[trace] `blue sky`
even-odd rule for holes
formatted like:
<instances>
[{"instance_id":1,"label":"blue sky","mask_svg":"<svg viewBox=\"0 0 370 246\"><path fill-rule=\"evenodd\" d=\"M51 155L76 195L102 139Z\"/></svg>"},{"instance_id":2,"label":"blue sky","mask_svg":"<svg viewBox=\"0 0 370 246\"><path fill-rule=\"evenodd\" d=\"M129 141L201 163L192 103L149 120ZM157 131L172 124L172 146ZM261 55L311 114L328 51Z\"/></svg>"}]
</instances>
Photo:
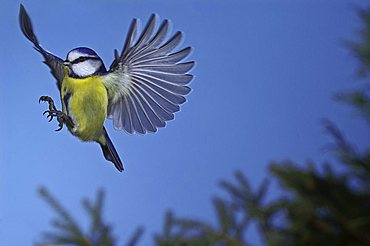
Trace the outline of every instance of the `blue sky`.
<instances>
[{"instance_id":1,"label":"blue sky","mask_svg":"<svg viewBox=\"0 0 370 246\"><path fill-rule=\"evenodd\" d=\"M56 133L57 122L48 123L42 112L47 109L47 104L38 104L39 95L51 95L59 104L57 87L47 67L41 63L42 59L20 32L18 21L19 2L7 0L0 3L1 68L0 73L0 245L30 245L39 239L40 233L51 227L49 221L55 214L36 193L39 186L44 185L86 225L87 219L80 205L81 198L95 196L96 189L103 187L107 194L105 214L114 227L115 235L123 242L138 225L146 226L146 233L141 245L150 244L152 233L160 231L166 209L173 209L178 216L189 216L214 222L214 215L210 198L221 191L217 185L220 178L231 179L235 170L240 169L255 187L268 176L267 165L272 160L283 161L289 159L302 164L309 160L319 163L332 159L332 154L324 148L330 140L321 123L322 118L332 119L360 148L369 147L368 135L369 131L362 119L352 109L333 100L333 94L360 86L355 75L358 63L341 42L356 37L361 24L354 10L354 6L368 6L370 1L177 1L27 1L23 2L32 19L35 31L43 47L64 58L67 52L74 47L85 46L93 48L109 66L115 48L122 48L131 19L136 17L146 22L151 12L172 20L172 31L180 30L186 33L182 48L189 45L194 48L190 59L197 62L193 72L192 92L174 120L156 134L141 136L131 135L113 130L112 122L106 121L106 127L127 169L119 174L112 164L105 161L98 144L80 142L65 129ZM252 233L250 237L258 244L258 237Z\"/></svg>"}]
</instances>

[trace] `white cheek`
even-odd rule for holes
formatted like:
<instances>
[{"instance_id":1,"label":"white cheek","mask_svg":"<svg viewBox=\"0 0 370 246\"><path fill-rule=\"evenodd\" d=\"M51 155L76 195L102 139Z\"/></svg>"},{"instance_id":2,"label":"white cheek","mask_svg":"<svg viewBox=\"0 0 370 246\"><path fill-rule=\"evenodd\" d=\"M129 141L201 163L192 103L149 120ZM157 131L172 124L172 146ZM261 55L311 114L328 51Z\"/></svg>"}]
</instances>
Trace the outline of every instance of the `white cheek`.
<instances>
[{"instance_id":1,"label":"white cheek","mask_svg":"<svg viewBox=\"0 0 370 246\"><path fill-rule=\"evenodd\" d=\"M88 76L94 74L97 70L98 69L87 61L84 62L81 62L77 64L72 65L71 70L77 75L83 77Z\"/></svg>"}]
</instances>

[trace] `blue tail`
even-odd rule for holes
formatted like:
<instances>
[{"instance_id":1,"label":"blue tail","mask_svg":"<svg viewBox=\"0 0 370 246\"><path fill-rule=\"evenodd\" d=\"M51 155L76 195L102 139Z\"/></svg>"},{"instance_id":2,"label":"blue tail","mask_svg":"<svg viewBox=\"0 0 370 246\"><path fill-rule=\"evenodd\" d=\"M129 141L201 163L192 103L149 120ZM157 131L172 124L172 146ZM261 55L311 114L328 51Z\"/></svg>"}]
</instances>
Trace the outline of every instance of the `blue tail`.
<instances>
[{"instance_id":1,"label":"blue tail","mask_svg":"<svg viewBox=\"0 0 370 246\"><path fill-rule=\"evenodd\" d=\"M118 171L122 172L124 170L123 165L117 152L112 142L109 137L105 128L103 128L104 132L104 136L106 140L106 144L104 144L100 143L105 159L112 162L114 164Z\"/></svg>"}]
</instances>

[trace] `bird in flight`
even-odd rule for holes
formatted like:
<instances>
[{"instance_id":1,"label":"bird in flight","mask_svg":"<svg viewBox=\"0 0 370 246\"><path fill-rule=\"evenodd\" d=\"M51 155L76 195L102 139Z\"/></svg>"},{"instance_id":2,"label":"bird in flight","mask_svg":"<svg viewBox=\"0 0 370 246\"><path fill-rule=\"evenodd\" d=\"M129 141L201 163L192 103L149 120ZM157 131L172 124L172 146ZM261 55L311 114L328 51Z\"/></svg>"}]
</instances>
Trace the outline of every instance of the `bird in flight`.
<instances>
[{"instance_id":1,"label":"bird in flight","mask_svg":"<svg viewBox=\"0 0 370 246\"><path fill-rule=\"evenodd\" d=\"M135 133L144 134L150 132L156 132L158 128L166 126L166 121L174 119L174 113L180 110L180 105L186 101L185 96L192 90L187 86L194 77L188 73L194 66L194 61L182 62L191 52L191 47L187 47L178 51L174 51L180 44L183 34L179 32L168 38L169 21L164 19L158 28L156 28L156 15L152 14L140 35L137 38L138 26L138 20L133 18L121 54L115 48L113 61L108 71L102 60L93 49L85 47L75 48L68 52L65 60L54 55L41 46L34 32L30 18L23 5L21 3L19 14L20 28L27 39L33 43L34 47L44 57L44 62L50 69L52 74L57 81L57 88L59 89L62 107L61 111L57 109L52 98L48 96L41 96L39 100L49 102L49 110L44 112L50 121L55 117L59 124L58 132L65 125L72 134L83 141L93 141L99 143L106 160L111 161L120 173L124 168L122 162L104 126L105 118L113 120L113 125L116 130L124 130L129 133Z\"/></svg>"}]
</instances>

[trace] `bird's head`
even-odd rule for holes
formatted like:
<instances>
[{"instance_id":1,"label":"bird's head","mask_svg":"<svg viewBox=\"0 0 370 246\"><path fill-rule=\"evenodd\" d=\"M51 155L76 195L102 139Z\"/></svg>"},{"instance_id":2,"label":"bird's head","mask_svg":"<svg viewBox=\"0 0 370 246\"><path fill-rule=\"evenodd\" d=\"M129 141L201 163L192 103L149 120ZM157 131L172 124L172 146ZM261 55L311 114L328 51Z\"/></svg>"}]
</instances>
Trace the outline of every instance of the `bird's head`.
<instances>
[{"instance_id":1,"label":"bird's head","mask_svg":"<svg viewBox=\"0 0 370 246\"><path fill-rule=\"evenodd\" d=\"M103 62L101 58L96 54L96 52L89 48L84 47L80 47L72 50L68 52L66 60L64 61L64 65L68 66L69 76L77 78L82 78L94 75L102 74L107 72Z\"/></svg>"}]
</instances>

